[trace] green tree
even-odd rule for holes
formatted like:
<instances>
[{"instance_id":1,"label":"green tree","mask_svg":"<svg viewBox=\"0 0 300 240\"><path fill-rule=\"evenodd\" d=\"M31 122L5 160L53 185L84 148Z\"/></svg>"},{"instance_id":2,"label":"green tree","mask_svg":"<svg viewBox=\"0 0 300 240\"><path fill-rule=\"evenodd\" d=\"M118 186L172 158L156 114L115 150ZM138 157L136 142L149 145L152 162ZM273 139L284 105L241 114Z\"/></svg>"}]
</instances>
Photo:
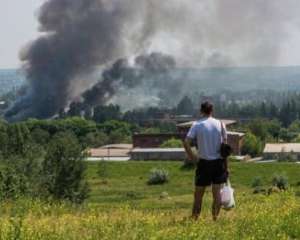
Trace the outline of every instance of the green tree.
<instances>
[{"instance_id":1,"label":"green tree","mask_svg":"<svg viewBox=\"0 0 300 240\"><path fill-rule=\"evenodd\" d=\"M279 110L274 103L270 103L269 109L268 112L268 118L273 119L279 118L278 117L278 112Z\"/></svg>"},{"instance_id":2,"label":"green tree","mask_svg":"<svg viewBox=\"0 0 300 240\"><path fill-rule=\"evenodd\" d=\"M75 137L69 133L57 133L50 142L48 147L46 156L42 166L43 185L47 193L57 199L66 199L76 203L82 203L87 198L88 190L87 182L85 181L84 174L86 166L83 161L86 155L82 152L82 148Z\"/></svg>"},{"instance_id":3,"label":"green tree","mask_svg":"<svg viewBox=\"0 0 300 240\"><path fill-rule=\"evenodd\" d=\"M257 137L259 137L263 142L267 138L269 133L268 132L268 121L261 119L254 119L256 120L252 120L248 125L248 128L252 134L253 134Z\"/></svg>"},{"instance_id":4,"label":"green tree","mask_svg":"<svg viewBox=\"0 0 300 240\"><path fill-rule=\"evenodd\" d=\"M163 148L181 148L183 147L183 143L182 140L173 138L171 139L170 139L166 141L162 144L161 145L160 147Z\"/></svg>"},{"instance_id":5,"label":"green tree","mask_svg":"<svg viewBox=\"0 0 300 240\"><path fill-rule=\"evenodd\" d=\"M100 131L95 131L97 132L91 132L89 133L80 140L85 147L99 147L109 143L109 137L104 133Z\"/></svg>"},{"instance_id":6,"label":"green tree","mask_svg":"<svg viewBox=\"0 0 300 240\"><path fill-rule=\"evenodd\" d=\"M290 125L288 129L289 129L289 131L297 133L300 133L300 120L296 119L298 120L293 121Z\"/></svg>"},{"instance_id":7,"label":"green tree","mask_svg":"<svg viewBox=\"0 0 300 240\"><path fill-rule=\"evenodd\" d=\"M251 132L247 132L244 138L244 140L242 148L242 154L247 154L253 157L258 156L262 151L262 144L260 140L253 134Z\"/></svg>"},{"instance_id":8,"label":"green tree","mask_svg":"<svg viewBox=\"0 0 300 240\"><path fill-rule=\"evenodd\" d=\"M107 106L99 106L94 109L94 115L93 119L98 123L104 123L105 121L114 120L119 120L121 119L121 115L120 106L111 104Z\"/></svg>"},{"instance_id":9,"label":"green tree","mask_svg":"<svg viewBox=\"0 0 300 240\"><path fill-rule=\"evenodd\" d=\"M143 131L140 131L144 134L160 134L161 132L159 128L155 127L150 127L152 128L145 128L141 130Z\"/></svg>"},{"instance_id":10,"label":"green tree","mask_svg":"<svg viewBox=\"0 0 300 240\"><path fill-rule=\"evenodd\" d=\"M268 121L267 125L267 129L270 135L271 133L272 137L278 140L280 132L281 127L281 123L277 120L270 120L272 121Z\"/></svg>"},{"instance_id":11,"label":"green tree","mask_svg":"<svg viewBox=\"0 0 300 240\"><path fill-rule=\"evenodd\" d=\"M279 135L279 138L285 142L291 142L295 139L296 139L298 134L294 132L290 131L288 130L290 129L285 128L281 128Z\"/></svg>"},{"instance_id":12,"label":"green tree","mask_svg":"<svg viewBox=\"0 0 300 240\"><path fill-rule=\"evenodd\" d=\"M79 117L71 117L73 118L68 118L61 120L58 121L59 126L60 124L60 129L63 131L70 131L75 134L78 138L82 137L91 132L96 131L96 123L93 121L86 120Z\"/></svg>"},{"instance_id":13,"label":"green tree","mask_svg":"<svg viewBox=\"0 0 300 240\"><path fill-rule=\"evenodd\" d=\"M15 199L21 197L27 196L32 197L36 197L41 196L41 190L40 186L41 180L41 164L43 156L40 149L38 145L30 144L27 148L26 155L13 155L9 156L2 162L2 166L0 170L0 199Z\"/></svg>"},{"instance_id":14,"label":"green tree","mask_svg":"<svg viewBox=\"0 0 300 240\"><path fill-rule=\"evenodd\" d=\"M114 131L118 130L120 132L125 135L130 136L134 130L135 129L134 126L129 124L130 123L114 120L110 120L112 121L107 121L102 124L98 124L97 126L98 130L103 132L109 135Z\"/></svg>"},{"instance_id":15,"label":"green tree","mask_svg":"<svg viewBox=\"0 0 300 240\"><path fill-rule=\"evenodd\" d=\"M132 141L131 134L127 135L128 134L124 135L124 134L122 130L123 129L118 129L113 131L112 131L109 136L109 143L113 144L120 143L131 143Z\"/></svg>"},{"instance_id":16,"label":"green tree","mask_svg":"<svg viewBox=\"0 0 300 240\"><path fill-rule=\"evenodd\" d=\"M8 125L7 132L8 137L9 135L7 148L8 150L8 154L11 155L22 155L26 154L26 150L27 146L31 143L32 139L31 138L30 132L25 123L15 123L17 124L12 124Z\"/></svg>"},{"instance_id":17,"label":"green tree","mask_svg":"<svg viewBox=\"0 0 300 240\"><path fill-rule=\"evenodd\" d=\"M50 139L50 135L47 131L40 128L35 128L31 133L32 140L37 144L39 144L43 146L44 146L48 143Z\"/></svg>"},{"instance_id":18,"label":"green tree","mask_svg":"<svg viewBox=\"0 0 300 240\"><path fill-rule=\"evenodd\" d=\"M9 137L7 131L8 125L4 121L0 121L0 158L7 155L8 151Z\"/></svg>"}]
</instances>

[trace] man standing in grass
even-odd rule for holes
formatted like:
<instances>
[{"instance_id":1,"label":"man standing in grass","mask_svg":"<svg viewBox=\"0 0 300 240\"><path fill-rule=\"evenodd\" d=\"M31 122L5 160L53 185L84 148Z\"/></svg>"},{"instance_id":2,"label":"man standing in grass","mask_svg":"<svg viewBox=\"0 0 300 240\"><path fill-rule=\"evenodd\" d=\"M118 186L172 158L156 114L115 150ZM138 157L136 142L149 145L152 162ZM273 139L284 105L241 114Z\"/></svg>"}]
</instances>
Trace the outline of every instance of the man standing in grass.
<instances>
[{"instance_id":1,"label":"man standing in grass","mask_svg":"<svg viewBox=\"0 0 300 240\"><path fill-rule=\"evenodd\" d=\"M206 187L212 185L212 193L213 197L212 212L213 219L217 220L221 207L221 198L220 191L222 184L226 183L228 175L228 167L227 160L222 159L220 154L221 142L227 143L227 135L225 126L221 121L212 117L213 111L213 104L209 102L205 102L201 104L201 115L204 117L195 122L188 132L184 145L189 160L193 161L197 161L197 167L195 177L195 187L193 211L192 215L194 219L198 219L201 212L202 202ZM191 146L194 139L197 143L198 151L198 157L193 153Z\"/></svg>"}]
</instances>

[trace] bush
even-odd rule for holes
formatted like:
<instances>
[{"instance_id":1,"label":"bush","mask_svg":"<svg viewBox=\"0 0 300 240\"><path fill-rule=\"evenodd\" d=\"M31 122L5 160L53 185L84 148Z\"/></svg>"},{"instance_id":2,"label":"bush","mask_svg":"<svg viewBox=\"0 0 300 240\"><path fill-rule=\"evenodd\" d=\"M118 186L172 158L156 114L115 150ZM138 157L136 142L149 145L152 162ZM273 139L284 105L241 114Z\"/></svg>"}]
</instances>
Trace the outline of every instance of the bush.
<instances>
[{"instance_id":1,"label":"bush","mask_svg":"<svg viewBox=\"0 0 300 240\"><path fill-rule=\"evenodd\" d=\"M29 144L31 144L32 141L29 129L27 127L24 123L15 123L17 124L12 124L8 126L7 131L8 140L7 145L7 156L16 155L22 155L26 154L27 148Z\"/></svg>"},{"instance_id":2,"label":"bush","mask_svg":"<svg viewBox=\"0 0 300 240\"><path fill-rule=\"evenodd\" d=\"M182 140L173 138L171 139L170 139L166 141L162 144L159 146L162 148L181 148L183 147L183 143Z\"/></svg>"},{"instance_id":3,"label":"bush","mask_svg":"<svg viewBox=\"0 0 300 240\"><path fill-rule=\"evenodd\" d=\"M14 200L22 196L27 196L34 197L40 195L40 162L37 158L27 156L21 157L15 156L8 159L4 166L0 171L0 199L2 200L9 199Z\"/></svg>"},{"instance_id":4,"label":"bush","mask_svg":"<svg viewBox=\"0 0 300 240\"><path fill-rule=\"evenodd\" d=\"M89 133L85 136L80 139L80 142L86 147L96 148L107 144L109 141L109 137L104 133L100 131L95 131L97 132L91 132Z\"/></svg>"},{"instance_id":5,"label":"bush","mask_svg":"<svg viewBox=\"0 0 300 240\"><path fill-rule=\"evenodd\" d=\"M50 138L50 134L48 133L49 132L40 128L35 128L31 133L32 138L35 143L44 146L48 143Z\"/></svg>"},{"instance_id":6,"label":"bush","mask_svg":"<svg viewBox=\"0 0 300 240\"><path fill-rule=\"evenodd\" d=\"M169 175L167 171L163 169L152 169L150 172L150 174L148 182L149 185L155 185L167 183L169 180Z\"/></svg>"},{"instance_id":7,"label":"bush","mask_svg":"<svg viewBox=\"0 0 300 240\"><path fill-rule=\"evenodd\" d=\"M265 189L260 186L256 186L258 187L254 187L253 194L266 194L266 189Z\"/></svg>"},{"instance_id":8,"label":"bush","mask_svg":"<svg viewBox=\"0 0 300 240\"><path fill-rule=\"evenodd\" d=\"M141 133L144 134L160 134L161 132L159 128L155 127L150 127L152 128L146 128L142 129Z\"/></svg>"},{"instance_id":9,"label":"bush","mask_svg":"<svg viewBox=\"0 0 300 240\"><path fill-rule=\"evenodd\" d=\"M251 185L253 188L260 187L263 185L262 182L262 178L259 176L258 176L254 178Z\"/></svg>"},{"instance_id":10,"label":"bush","mask_svg":"<svg viewBox=\"0 0 300 240\"><path fill-rule=\"evenodd\" d=\"M294 132L289 131L289 129L284 128L283 127L280 131L279 137L285 142L292 142L294 138L295 139L296 139L298 134Z\"/></svg>"},{"instance_id":11,"label":"bush","mask_svg":"<svg viewBox=\"0 0 300 240\"><path fill-rule=\"evenodd\" d=\"M242 162L234 156L229 156L228 159L229 162Z\"/></svg>"},{"instance_id":12,"label":"bush","mask_svg":"<svg viewBox=\"0 0 300 240\"><path fill-rule=\"evenodd\" d=\"M114 130L110 133L109 138L109 143L113 144L122 143L131 143L132 141L131 134L125 134L121 131L123 130Z\"/></svg>"},{"instance_id":13,"label":"bush","mask_svg":"<svg viewBox=\"0 0 300 240\"><path fill-rule=\"evenodd\" d=\"M59 133L53 137L49 144L46 156L42 166L43 184L47 194L57 199L65 199L75 203L82 203L87 198L88 190L88 186L84 179L84 174L86 166L83 161L86 155L82 151L82 149L77 140L71 133Z\"/></svg>"},{"instance_id":14,"label":"bush","mask_svg":"<svg viewBox=\"0 0 300 240\"><path fill-rule=\"evenodd\" d=\"M276 186L272 186L274 187L270 187L267 192L268 195L275 193L279 193L280 191L280 189Z\"/></svg>"},{"instance_id":15,"label":"bush","mask_svg":"<svg viewBox=\"0 0 300 240\"><path fill-rule=\"evenodd\" d=\"M296 154L292 151L290 152L286 155L286 161L291 162L297 162L298 161L298 157L297 154Z\"/></svg>"},{"instance_id":16,"label":"bush","mask_svg":"<svg viewBox=\"0 0 300 240\"><path fill-rule=\"evenodd\" d=\"M247 155L247 154L253 157L258 156L262 151L262 144L260 140L254 135L252 133L248 132L245 136L242 149L242 154Z\"/></svg>"},{"instance_id":17,"label":"bush","mask_svg":"<svg viewBox=\"0 0 300 240\"><path fill-rule=\"evenodd\" d=\"M281 190L287 190L289 185L288 180L288 178L286 176L282 175L275 175L272 180L272 182L273 186L274 186L280 189Z\"/></svg>"},{"instance_id":18,"label":"bush","mask_svg":"<svg viewBox=\"0 0 300 240\"><path fill-rule=\"evenodd\" d=\"M25 177L17 173L17 172L14 168L10 166L6 166L5 168L1 169L0 174L0 199L3 200L9 199L14 200L23 195L24 195L27 189L25 178Z\"/></svg>"}]
</instances>

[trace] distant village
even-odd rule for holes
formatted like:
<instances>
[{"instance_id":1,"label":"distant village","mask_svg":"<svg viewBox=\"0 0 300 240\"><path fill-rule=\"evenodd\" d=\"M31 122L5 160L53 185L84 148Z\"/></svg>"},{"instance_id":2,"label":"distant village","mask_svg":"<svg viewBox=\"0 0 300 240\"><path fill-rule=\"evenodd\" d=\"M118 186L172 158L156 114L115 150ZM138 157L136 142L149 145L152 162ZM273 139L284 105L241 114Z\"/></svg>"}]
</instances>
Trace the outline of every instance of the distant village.
<instances>
[{"instance_id":1,"label":"distant village","mask_svg":"<svg viewBox=\"0 0 300 240\"><path fill-rule=\"evenodd\" d=\"M299 97L297 94L285 95L283 93L281 98L271 92L264 92L254 91L247 95L252 96L248 99L239 93L234 94L226 92L219 95L201 97L217 103L218 107L226 109L219 116L222 120L228 129L228 140L233 149L234 158L240 161L277 161L281 159L287 159L290 161L298 161L300 158L300 144L297 139L297 132L299 129L294 130L289 127L283 128L278 132L278 139L262 139L264 144L259 152L259 155L254 157L243 153L243 148L245 137L247 142L247 132L239 128L239 124L250 122L257 117L261 117L267 119L279 119L285 126L292 125L294 120L297 126L298 113L298 103ZM166 133L145 133L141 132L132 134L130 144L119 142L121 143L110 144L89 149L89 160L93 161L102 160L185 160L186 156L183 147L160 147L166 142L173 139L182 140L184 139L188 130L196 119L195 114L190 114L194 111L191 107L193 103L185 98L181 101L185 109L181 114L173 114L167 111L161 110L156 118L147 118L143 120L135 111L124 114L135 116L140 124L147 127L147 122L169 123L175 125L177 129ZM23 86L25 81L24 74L16 70L0 70L0 96L4 96L9 93L14 95ZM88 112L93 112L93 116L87 117L92 120L99 122L94 116L94 111L90 111L80 108L80 103L71 106L66 116L57 116L58 118L69 116L79 116L85 120ZM0 110L7 108L7 98L0 99ZM260 102L254 102L253 98L261 97ZM286 108L287 114L282 112Z\"/></svg>"},{"instance_id":2,"label":"distant village","mask_svg":"<svg viewBox=\"0 0 300 240\"><path fill-rule=\"evenodd\" d=\"M179 160L186 161L186 155L183 147L160 147L166 142L172 139L184 140L189 129L195 121L191 115L179 115L170 118L170 116L160 121L168 121L175 122L177 131L172 133L137 133L132 136L132 144L111 144L102 146L98 148L93 148L89 149L89 161L96 161L103 160L116 161L139 160L146 161L155 160L159 161L164 160ZM228 142L231 146L233 150L233 157L236 161L253 162L273 162L282 159L287 159L296 162L300 159L300 143L266 143L260 157L252 157L249 155L242 155L242 150L245 136L245 132L240 132L234 130L238 123L237 120L222 119L221 121L226 125L228 137Z\"/></svg>"}]
</instances>

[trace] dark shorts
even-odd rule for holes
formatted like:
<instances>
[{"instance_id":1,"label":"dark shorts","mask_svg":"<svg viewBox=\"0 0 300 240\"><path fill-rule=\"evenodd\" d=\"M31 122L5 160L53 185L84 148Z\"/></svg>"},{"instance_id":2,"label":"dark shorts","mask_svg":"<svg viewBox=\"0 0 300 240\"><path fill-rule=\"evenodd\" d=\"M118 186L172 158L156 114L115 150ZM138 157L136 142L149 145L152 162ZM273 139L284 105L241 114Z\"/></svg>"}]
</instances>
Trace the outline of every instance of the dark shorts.
<instances>
[{"instance_id":1,"label":"dark shorts","mask_svg":"<svg viewBox=\"0 0 300 240\"><path fill-rule=\"evenodd\" d=\"M227 173L225 168L224 161L220 159L216 160L203 160L201 158L197 164L197 167L195 177L195 185L200 187L201 186L209 186L212 184L221 184L226 183L227 179Z\"/></svg>"}]
</instances>

